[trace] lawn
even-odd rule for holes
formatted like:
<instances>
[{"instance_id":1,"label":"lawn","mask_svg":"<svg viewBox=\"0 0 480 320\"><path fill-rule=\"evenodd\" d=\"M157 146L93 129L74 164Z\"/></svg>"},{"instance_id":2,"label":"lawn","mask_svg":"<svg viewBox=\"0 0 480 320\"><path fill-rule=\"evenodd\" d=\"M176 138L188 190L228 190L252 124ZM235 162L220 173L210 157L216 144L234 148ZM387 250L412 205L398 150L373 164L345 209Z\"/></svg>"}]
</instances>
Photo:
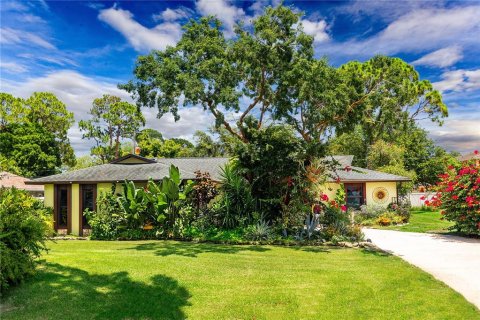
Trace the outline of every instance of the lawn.
<instances>
[{"instance_id":1,"label":"lawn","mask_svg":"<svg viewBox=\"0 0 480 320\"><path fill-rule=\"evenodd\" d=\"M402 231L409 232L418 232L422 233L429 232L438 232L445 233L450 231L446 229L454 224L453 223L445 220L441 220L441 215L439 211L433 211L416 210L412 211L409 223L401 226L393 225L384 227L376 226L371 226L373 228Z\"/></svg>"},{"instance_id":2,"label":"lawn","mask_svg":"<svg viewBox=\"0 0 480 320\"><path fill-rule=\"evenodd\" d=\"M230 246L159 241L122 242L80 241L61 241L50 244L51 249L37 275L19 287L12 290L2 299L2 320L17 319L313 319L480 319L480 312L460 295L429 275L393 256L359 249L256 246Z\"/></svg>"}]
</instances>

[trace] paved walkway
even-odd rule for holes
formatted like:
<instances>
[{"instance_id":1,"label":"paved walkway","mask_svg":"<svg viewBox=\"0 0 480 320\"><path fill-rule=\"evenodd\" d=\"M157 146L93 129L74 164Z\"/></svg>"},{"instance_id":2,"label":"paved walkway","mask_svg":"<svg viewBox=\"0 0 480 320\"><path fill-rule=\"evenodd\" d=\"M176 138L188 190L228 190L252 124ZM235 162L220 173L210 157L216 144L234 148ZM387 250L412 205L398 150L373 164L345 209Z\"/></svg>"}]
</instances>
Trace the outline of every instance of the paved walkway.
<instances>
[{"instance_id":1,"label":"paved walkway","mask_svg":"<svg viewBox=\"0 0 480 320\"><path fill-rule=\"evenodd\" d=\"M469 301L475 305L480 309L480 240L446 235L406 232L372 229L363 229L366 238L371 239L373 243L382 249L400 257L405 260L431 274L436 278L442 281L461 294Z\"/></svg>"}]
</instances>

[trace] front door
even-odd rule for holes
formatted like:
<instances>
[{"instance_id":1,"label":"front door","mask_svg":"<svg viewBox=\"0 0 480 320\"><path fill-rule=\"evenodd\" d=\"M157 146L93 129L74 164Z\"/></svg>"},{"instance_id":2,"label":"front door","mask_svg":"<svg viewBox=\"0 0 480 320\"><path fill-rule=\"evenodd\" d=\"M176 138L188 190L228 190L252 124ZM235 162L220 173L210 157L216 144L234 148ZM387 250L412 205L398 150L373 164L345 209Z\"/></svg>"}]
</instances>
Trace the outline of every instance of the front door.
<instances>
[{"instance_id":1,"label":"front door","mask_svg":"<svg viewBox=\"0 0 480 320\"><path fill-rule=\"evenodd\" d=\"M347 207L350 208L358 208L362 205L365 204L365 184L363 183L345 183L346 203Z\"/></svg>"},{"instance_id":2,"label":"front door","mask_svg":"<svg viewBox=\"0 0 480 320\"><path fill-rule=\"evenodd\" d=\"M55 225L56 230L62 229L66 229L67 233L71 233L71 185L55 185L54 215Z\"/></svg>"},{"instance_id":3,"label":"front door","mask_svg":"<svg viewBox=\"0 0 480 320\"><path fill-rule=\"evenodd\" d=\"M89 225L87 220L83 213L88 209L90 211L96 211L96 184L81 184L80 187L80 222L79 220L80 226L80 235L83 235L83 229L90 229L90 225Z\"/></svg>"}]
</instances>

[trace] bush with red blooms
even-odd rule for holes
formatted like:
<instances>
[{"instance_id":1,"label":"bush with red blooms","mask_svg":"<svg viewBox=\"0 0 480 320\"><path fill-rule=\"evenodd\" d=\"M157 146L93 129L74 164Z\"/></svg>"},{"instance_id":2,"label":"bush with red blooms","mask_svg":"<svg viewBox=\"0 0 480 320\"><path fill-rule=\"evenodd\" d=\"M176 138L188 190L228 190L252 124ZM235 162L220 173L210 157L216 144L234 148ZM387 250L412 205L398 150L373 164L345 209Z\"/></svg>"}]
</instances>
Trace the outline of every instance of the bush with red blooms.
<instances>
[{"instance_id":1,"label":"bush with red blooms","mask_svg":"<svg viewBox=\"0 0 480 320\"><path fill-rule=\"evenodd\" d=\"M447 172L440 176L440 181L436 187L437 194L430 200L425 200L425 205L442 209L441 213L444 219L455 222L455 224L452 228L460 232L471 235L480 235L480 165L478 161L472 160L461 163L463 164L459 169L449 165ZM477 150L474 154L478 154Z\"/></svg>"}]
</instances>

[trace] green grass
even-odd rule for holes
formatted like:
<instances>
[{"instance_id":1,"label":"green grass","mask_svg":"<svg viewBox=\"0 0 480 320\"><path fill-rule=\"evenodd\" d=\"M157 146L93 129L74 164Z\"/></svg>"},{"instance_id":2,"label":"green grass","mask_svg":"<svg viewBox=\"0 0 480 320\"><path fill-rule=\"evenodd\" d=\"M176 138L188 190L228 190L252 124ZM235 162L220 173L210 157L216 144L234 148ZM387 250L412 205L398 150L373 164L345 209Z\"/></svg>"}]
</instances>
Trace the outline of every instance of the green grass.
<instances>
[{"instance_id":1,"label":"green grass","mask_svg":"<svg viewBox=\"0 0 480 320\"><path fill-rule=\"evenodd\" d=\"M445 233L450 231L446 229L454 224L453 223L445 220L441 220L441 215L439 211L431 211L415 210L412 211L409 223L401 226L393 225L384 227L380 226L371 226L373 228L402 231L407 232L419 232L421 233L432 232L439 233L437 232Z\"/></svg>"},{"instance_id":2,"label":"green grass","mask_svg":"<svg viewBox=\"0 0 480 320\"><path fill-rule=\"evenodd\" d=\"M391 255L358 249L299 247L242 246L184 243L169 241L113 242L90 241L61 241L50 244L51 250L35 277L7 293L2 302L2 320L17 319L313 319L480 319L480 312L459 294L431 276Z\"/></svg>"}]
</instances>

